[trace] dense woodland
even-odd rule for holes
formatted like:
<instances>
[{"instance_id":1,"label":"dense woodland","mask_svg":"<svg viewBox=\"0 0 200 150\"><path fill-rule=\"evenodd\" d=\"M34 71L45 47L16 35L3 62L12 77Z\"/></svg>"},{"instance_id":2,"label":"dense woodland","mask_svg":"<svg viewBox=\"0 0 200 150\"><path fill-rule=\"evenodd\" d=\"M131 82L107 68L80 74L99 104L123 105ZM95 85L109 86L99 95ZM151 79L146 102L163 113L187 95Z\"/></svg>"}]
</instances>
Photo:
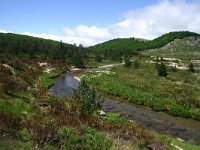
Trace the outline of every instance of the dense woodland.
<instances>
[{"instance_id":1,"label":"dense woodland","mask_svg":"<svg viewBox=\"0 0 200 150\"><path fill-rule=\"evenodd\" d=\"M9 54L13 55L18 56L33 58L37 58L53 60L60 60L60 61L72 64L78 67L83 67L83 58L86 58L87 54L86 55L87 51L82 45L77 46L75 45L66 44L61 41L62 42L59 42L51 40L47 40L39 38L32 37L24 35L20 35L8 33L9 34L0 33L0 53L3 54Z\"/></svg>"},{"instance_id":2,"label":"dense woodland","mask_svg":"<svg viewBox=\"0 0 200 150\"><path fill-rule=\"evenodd\" d=\"M90 48L94 54L98 61L99 60L104 59L108 60L121 61L121 57L124 56L129 56L138 54L138 52L149 49L159 48L163 46L176 39L183 39L184 37L193 36L199 36L199 34L191 32L185 31L181 31L183 32L172 32L162 35L162 36L150 41L146 40L142 40L133 38L116 39L105 42L101 44L96 45Z\"/></svg>"}]
</instances>

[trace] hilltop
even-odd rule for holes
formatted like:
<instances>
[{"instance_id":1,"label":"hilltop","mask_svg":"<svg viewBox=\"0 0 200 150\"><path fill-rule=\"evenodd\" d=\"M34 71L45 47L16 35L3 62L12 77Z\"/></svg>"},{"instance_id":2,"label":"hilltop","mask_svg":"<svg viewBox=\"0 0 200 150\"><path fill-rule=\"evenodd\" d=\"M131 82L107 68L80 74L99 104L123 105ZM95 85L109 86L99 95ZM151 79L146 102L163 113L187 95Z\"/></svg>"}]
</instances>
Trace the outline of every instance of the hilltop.
<instances>
[{"instance_id":1,"label":"hilltop","mask_svg":"<svg viewBox=\"0 0 200 150\"><path fill-rule=\"evenodd\" d=\"M121 38L111 40L100 44L98 44L89 48L94 54L102 57L105 59L118 61L119 60L120 60L122 56L128 56L135 55L135 53L146 50L160 48L177 39L182 39L186 37L191 37L191 36L195 37L199 37L199 34L193 32L185 31L181 31L179 32L173 32L167 33L153 40L141 40L134 38L127 38L119 39Z\"/></svg>"},{"instance_id":2,"label":"hilltop","mask_svg":"<svg viewBox=\"0 0 200 150\"><path fill-rule=\"evenodd\" d=\"M116 49L117 50L133 50L138 51L148 49L158 48L163 46L176 39L183 39L184 37L193 36L199 36L199 34L192 32L186 31L182 31L178 32L178 31L176 32L170 32L163 35L153 40L143 40L135 38L121 38L115 39L90 47L91 49L99 51L102 50Z\"/></svg>"}]
</instances>

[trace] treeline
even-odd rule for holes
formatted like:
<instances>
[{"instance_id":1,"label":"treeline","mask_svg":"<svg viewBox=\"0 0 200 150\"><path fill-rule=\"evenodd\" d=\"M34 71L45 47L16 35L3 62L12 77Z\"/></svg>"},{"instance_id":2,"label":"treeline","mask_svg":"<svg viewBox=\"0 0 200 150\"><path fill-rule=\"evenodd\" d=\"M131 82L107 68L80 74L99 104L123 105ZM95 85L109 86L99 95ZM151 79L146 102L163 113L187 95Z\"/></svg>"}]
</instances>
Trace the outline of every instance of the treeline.
<instances>
[{"instance_id":1,"label":"treeline","mask_svg":"<svg viewBox=\"0 0 200 150\"><path fill-rule=\"evenodd\" d=\"M176 39L183 39L184 37L193 36L199 36L199 34L191 32L186 31L182 31L180 32L172 32L162 35L162 36L150 41L146 40L141 40L133 38L116 39L112 40L90 47L91 50L96 57L100 57L100 55L103 59L116 60L120 60L122 56L138 54L136 53L143 50L158 48L162 47L172 41Z\"/></svg>"},{"instance_id":2,"label":"treeline","mask_svg":"<svg viewBox=\"0 0 200 150\"><path fill-rule=\"evenodd\" d=\"M74 45L66 44L62 42L58 42L56 41L39 38L23 35L13 34L9 33L5 34L4 33L0 33L0 53L3 54L8 54L18 56L22 56L32 58L43 58L53 60L59 60L63 62L67 62L72 64L78 67L83 67L83 59L85 59L87 55L87 49L80 45L78 46Z\"/></svg>"}]
</instances>

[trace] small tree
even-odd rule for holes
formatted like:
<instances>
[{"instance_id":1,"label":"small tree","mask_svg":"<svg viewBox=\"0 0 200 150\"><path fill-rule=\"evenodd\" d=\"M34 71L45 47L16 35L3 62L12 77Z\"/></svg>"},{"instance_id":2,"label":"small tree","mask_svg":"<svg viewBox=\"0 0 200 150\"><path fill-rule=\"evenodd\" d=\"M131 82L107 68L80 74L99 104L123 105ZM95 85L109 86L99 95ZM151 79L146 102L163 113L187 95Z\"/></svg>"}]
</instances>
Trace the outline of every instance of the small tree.
<instances>
[{"instance_id":1,"label":"small tree","mask_svg":"<svg viewBox=\"0 0 200 150\"><path fill-rule=\"evenodd\" d=\"M163 62L164 60L163 56L162 58L161 56L160 61Z\"/></svg>"},{"instance_id":2,"label":"small tree","mask_svg":"<svg viewBox=\"0 0 200 150\"><path fill-rule=\"evenodd\" d=\"M126 57L124 59L124 64L125 62L124 66L129 67L131 67L132 63L130 60L130 58Z\"/></svg>"},{"instance_id":3,"label":"small tree","mask_svg":"<svg viewBox=\"0 0 200 150\"><path fill-rule=\"evenodd\" d=\"M102 62L102 57L101 56L97 54L96 56L95 54L95 61L98 62Z\"/></svg>"},{"instance_id":4,"label":"small tree","mask_svg":"<svg viewBox=\"0 0 200 150\"><path fill-rule=\"evenodd\" d=\"M140 64L138 60L135 60L133 63L134 68L137 69L140 67Z\"/></svg>"},{"instance_id":5,"label":"small tree","mask_svg":"<svg viewBox=\"0 0 200 150\"><path fill-rule=\"evenodd\" d=\"M160 57L156 56L156 62L159 62L159 58Z\"/></svg>"},{"instance_id":6,"label":"small tree","mask_svg":"<svg viewBox=\"0 0 200 150\"><path fill-rule=\"evenodd\" d=\"M96 93L94 89L90 89L88 85L87 85L85 81L82 81L79 86L79 88L74 92L74 96L75 102L76 100L79 106L80 113L86 115L90 115L101 107L100 105L103 101L103 99L98 95Z\"/></svg>"},{"instance_id":7,"label":"small tree","mask_svg":"<svg viewBox=\"0 0 200 150\"><path fill-rule=\"evenodd\" d=\"M191 62L188 66L188 71L191 72L195 72L194 66Z\"/></svg>"},{"instance_id":8,"label":"small tree","mask_svg":"<svg viewBox=\"0 0 200 150\"><path fill-rule=\"evenodd\" d=\"M157 68L158 74L158 75L163 77L167 77L168 73L167 75L167 69L165 64L164 63L158 64Z\"/></svg>"}]
</instances>

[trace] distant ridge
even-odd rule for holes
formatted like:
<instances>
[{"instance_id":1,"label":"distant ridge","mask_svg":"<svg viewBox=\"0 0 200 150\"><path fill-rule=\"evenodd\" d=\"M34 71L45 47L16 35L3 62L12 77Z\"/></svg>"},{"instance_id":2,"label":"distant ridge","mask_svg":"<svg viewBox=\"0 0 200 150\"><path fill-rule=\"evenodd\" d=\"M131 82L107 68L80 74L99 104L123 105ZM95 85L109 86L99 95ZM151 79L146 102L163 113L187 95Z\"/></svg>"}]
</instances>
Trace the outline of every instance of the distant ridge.
<instances>
[{"instance_id":1,"label":"distant ridge","mask_svg":"<svg viewBox=\"0 0 200 150\"><path fill-rule=\"evenodd\" d=\"M160 48L161 47L176 39L183 39L184 37L195 36L200 36L198 33L191 32L187 31L178 31L176 32L170 32L163 35L153 40L146 40L134 38L121 38L115 39L90 47L91 50L101 52L99 51L115 50L119 50L136 51L140 51L148 49Z\"/></svg>"}]
</instances>

